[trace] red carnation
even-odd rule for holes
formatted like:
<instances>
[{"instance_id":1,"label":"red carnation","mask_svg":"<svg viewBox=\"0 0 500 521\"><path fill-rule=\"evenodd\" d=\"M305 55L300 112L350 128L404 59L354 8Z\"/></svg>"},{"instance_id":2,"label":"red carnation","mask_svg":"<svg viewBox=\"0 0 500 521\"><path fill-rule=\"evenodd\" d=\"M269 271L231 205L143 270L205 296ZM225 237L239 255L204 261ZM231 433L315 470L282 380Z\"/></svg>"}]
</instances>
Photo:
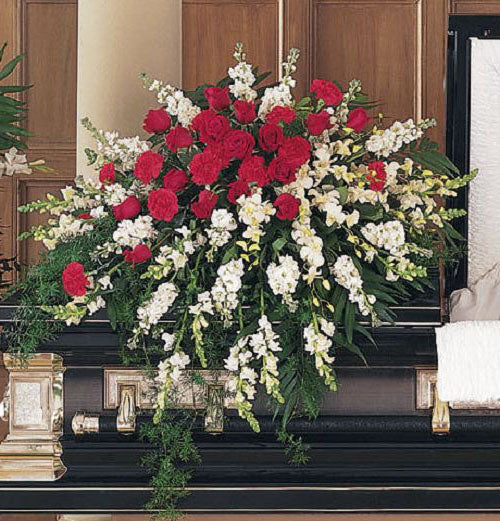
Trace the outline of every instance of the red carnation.
<instances>
[{"instance_id":1,"label":"red carnation","mask_svg":"<svg viewBox=\"0 0 500 521\"><path fill-rule=\"evenodd\" d=\"M102 184L110 184L114 183L115 179L115 170L114 163L107 163L101 167L99 175L99 179Z\"/></svg>"},{"instance_id":2,"label":"red carnation","mask_svg":"<svg viewBox=\"0 0 500 521\"><path fill-rule=\"evenodd\" d=\"M359 133L365 128L370 119L367 114L365 110L361 108L357 108L359 109L355 109L349 113L348 119L346 127L353 129L354 132Z\"/></svg>"},{"instance_id":3,"label":"red carnation","mask_svg":"<svg viewBox=\"0 0 500 521\"><path fill-rule=\"evenodd\" d=\"M237 121L241 124L249 124L254 121L256 117L255 104L252 102L237 100L233 105Z\"/></svg>"},{"instance_id":4,"label":"red carnation","mask_svg":"<svg viewBox=\"0 0 500 521\"><path fill-rule=\"evenodd\" d=\"M366 179L369 183L370 189L376 192L382 191L385 186L386 174L385 166L384 162L380 161L373 161L368 164L368 170L369 172Z\"/></svg>"},{"instance_id":5,"label":"red carnation","mask_svg":"<svg viewBox=\"0 0 500 521\"><path fill-rule=\"evenodd\" d=\"M119 221L135 218L141 210L141 205L137 197L133 196L129 196L120 204L113 207L113 212L116 220Z\"/></svg>"},{"instance_id":6,"label":"red carnation","mask_svg":"<svg viewBox=\"0 0 500 521\"><path fill-rule=\"evenodd\" d=\"M140 155L135 165L134 172L135 176L145 184L148 184L153 178L156 179L159 175L163 165L163 158L161 155L151 151L146 151Z\"/></svg>"},{"instance_id":7,"label":"red carnation","mask_svg":"<svg viewBox=\"0 0 500 521\"><path fill-rule=\"evenodd\" d=\"M169 189L176 193L183 191L189 182L189 180L185 172L176 168L173 168L166 173L163 179L163 187Z\"/></svg>"},{"instance_id":8,"label":"red carnation","mask_svg":"<svg viewBox=\"0 0 500 521\"><path fill-rule=\"evenodd\" d=\"M343 98L343 94L336 85L328 81L324 80L314 79L311 85L310 91L315 94L318 99L323 99L326 105L336 106L340 104Z\"/></svg>"},{"instance_id":9,"label":"red carnation","mask_svg":"<svg viewBox=\"0 0 500 521\"><path fill-rule=\"evenodd\" d=\"M166 146L171 152L176 153L180 149L186 148L192 145L193 141L192 137L190 133L186 128L180 126L176 126L170 130L165 139Z\"/></svg>"},{"instance_id":10,"label":"red carnation","mask_svg":"<svg viewBox=\"0 0 500 521\"><path fill-rule=\"evenodd\" d=\"M225 137L223 143L225 151L226 157L230 159L243 159L251 154L255 144L255 140L251 134L242 130L231 130Z\"/></svg>"},{"instance_id":11,"label":"red carnation","mask_svg":"<svg viewBox=\"0 0 500 521\"><path fill-rule=\"evenodd\" d=\"M222 166L221 164L210 150L205 149L202 153L195 155L189 165L189 170L191 174L193 182L198 185L211 185L218 179Z\"/></svg>"},{"instance_id":12,"label":"red carnation","mask_svg":"<svg viewBox=\"0 0 500 521\"><path fill-rule=\"evenodd\" d=\"M238 179L247 183L255 183L261 187L266 186L270 181L268 176L267 169L264 162L264 158L260 156L251 156L243 160L238 170Z\"/></svg>"},{"instance_id":13,"label":"red carnation","mask_svg":"<svg viewBox=\"0 0 500 521\"><path fill-rule=\"evenodd\" d=\"M286 138L283 144L279 150L279 156L288 162L295 169L307 162L310 157L310 145L307 140L299 136Z\"/></svg>"},{"instance_id":14,"label":"red carnation","mask_svg":"<svg viewBox=\"0 0 500 521\"><path fill-rule=\"evenodd\" d=\"M268 167L268 175L271 180L275 180L280 182L285 185L290 183L296 180L296 172L297 168L295 167L286 160L286 158L278 157L271 161Z\"/></svg>"},{"instance_id":15,"label":"red carnation","mask_svg":"<svg viewBox=\"0 0 500 521\"><path fill-rule=\"evenodd\" d=\"M201 219L205 219L210 218L213 210L216 205L218 197L215 193L209 190L202 190L199 194L198 201L191 203L191 209L196 216Z\"/></svg>"},{"instance_id":16,"label":"red carnation","mask_svg":"<svg viewBox=\"0 0 500 521\"><path fill-rule=\"evenodd\" d=\"M223 88L211 87L205 89L204 94L206 98L211 109L217 112L221 111L230 105L231 101L229 95L229 88L227 87Z\"/></svg>"},{"instance_id":17,"label":"red carnation","mask_svg":"<svg viewBox=\"0 0 500 521\"><path fill-rule=\"evenodd\" d=\"M171 118L164 109L161 108L156 110L149 110L144 120L143 125L143 130L151 134L160 134L166 131L170 128L171 124Z\"/></svg>"},{"instance_id":18,"label":"red carnation","mask_svg":"<svg viewBox=\"0 0 500 521\"><path fill-rule=\"evenodd\" d=\"M76 297L80 297L85 295L90 284L90 281L85 274L83 265L78 262L72 262L67 265L62 274L62 279L64 291L70 296Z\"/></svg>"},{"instance_id":19,"label":"red carnation","mask_svg":"<svg viewBox=\"0 0 500 521\"><path fill-rule=\"evenodd\" d=\"M273 124L268 124L263 125L260 129L259 136L259 143L261 147L264 151L271 152L275 151L283 144L284 138L283 129L279 125Z\"/></svg>"},{"instance_id":20,"label":"red carnation","mask_svg":"<svg viewBox=\"0 0 500 521\"><path fill-rule=\"evenodd\" d=\"M300 200L287 193L283 193L277 197L273 204L277 211L276 215L278 219L283 220L292 220L298 215L299 211L300 204Z\"/></svg>"},{"instance_id":21,"label":"red carnation","mask_svg":"<svg viewBox=\"0 0 500 521\"><path fill-rule=\"evenodd\" d=\"M333 126L330 122L330 115L326 110L322 110L320 113L314 114L309 114L307 120L307 127L310 134L314 136L318 136L326 130L331 128Z\"/></svg>"},{"instance_id":22,"label":"red carnation","mask_svg":"<svg viewBox=\"0 0 500 521\"><path fill-rule=\"evenodd\" d=\"M228 184L229 188L227 194L227 200L233 204L236 204L238 199L243 195L250 196L251 192L249 185L243 181L235 181Z\"/></svg>"},{"instance_id":23,"label":"red carnation","mask_svg":"<svg viewBox=\"0 0 500 521\"><path fill-rule=\"evenodd\" d=\"M161 188L150 193L148 199L148 207L150 215L155 219L170 222L178 212L178 203L176 194L171 189Z\"/></svg>"},{"instance_id":24,"label":"red carnation","mask_svg":"<svg viewBox=\"0 0 500 521\"><path fill-rule=\"evenodd\" d=\"M195 131L199 132L200 137L200 141L207 144L221 141L230 129L230 124L227 118L209 109L210 110L205 110L200 113L193 119L192 126Z\"/></svg>"},{"instance_id":25,"label":"red carnation","mask_svg":"<svg viewBox=\"0 0 500 521\"><path fill-rule=\"evenodd\" d=\"M151 252L148 246L143 244L140 244L135 246L133 250L125 250L123 253L125 262L133 264L133 265L138 264L145 262L151 258Z\"/></svg>"},{"instance_id":26,"label":"red carnation","mask_svg":"<svg viewBox=\"0 0 500 521\"><path fill-rule=\"evenodd\" d=\"M273 124L278 124L281 122L288 124L292 122L295 119L296 113L291 107L276 106L267 114L266 119L267 122Z\"/></svg>"}]
</instances>

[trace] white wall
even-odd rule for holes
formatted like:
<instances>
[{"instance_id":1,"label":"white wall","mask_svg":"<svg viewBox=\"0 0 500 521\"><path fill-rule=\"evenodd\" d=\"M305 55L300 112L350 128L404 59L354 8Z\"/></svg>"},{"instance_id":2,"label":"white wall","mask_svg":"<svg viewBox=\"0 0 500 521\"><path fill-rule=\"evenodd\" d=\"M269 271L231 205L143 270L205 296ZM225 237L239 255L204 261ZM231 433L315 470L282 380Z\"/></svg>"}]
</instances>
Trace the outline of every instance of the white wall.
<instances>
[{"instance_id":1,"label":"white wall","mask_svg":"<svg viewBox=\"0 0 500 521\"><path fill-rule=\"evenodd\" d=\"M124 136L142 134L142 119L149 108L157 108L155 96L143 88L138 76L141 72L176 85L181 85L181 0L80 0L78 4L78 36L77 139L77 174L95 175L93 168L86 165L85 147L93 147L94 143L80 123L81 118L88 116L97 128L108 130L117 130Z\"/></svg>"}]
</instances>

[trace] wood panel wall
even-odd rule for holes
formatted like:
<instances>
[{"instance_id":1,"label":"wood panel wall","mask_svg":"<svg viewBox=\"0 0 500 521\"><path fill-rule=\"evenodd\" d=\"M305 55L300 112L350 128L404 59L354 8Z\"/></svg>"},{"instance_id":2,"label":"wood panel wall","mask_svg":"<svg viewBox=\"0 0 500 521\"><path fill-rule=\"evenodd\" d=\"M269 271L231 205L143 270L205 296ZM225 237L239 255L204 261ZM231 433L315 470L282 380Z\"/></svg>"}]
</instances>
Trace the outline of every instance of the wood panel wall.
<instances>
[{"instance_id":1,"label":"wood panel wall","mask_svg":"<svg viewBox=\"0 0 500 521\"><path fill-rule=\"evenodd\" d=\"M450 14L467 15L500 15L500 0L450 0L449 10Z\"/></svg>"},{"instance_id":2,"label":"wood panel wall","mask_svg":"<svg viewBox=\"0 0 500 521\"><path fill-rule=\"evenodd\" d=\"M444 144L445 114L445 64L447 29L448 0L183 0L183 87L191 88L206 81L212 82L224 75L231 58L234 42L241 39L248 50L249 62L261 65L261 70L272 70L274 79L278 77L279 64L286 55L287 49L293 46L302 49L297 76L296 96L305 95L312 79L317 78L341 81L345 86L351 78L361 79L367 93L380 103L375 112L383 112L389 122L396 118L413 117L436 117L440 124L432 136Z\"/></svg>"},{"instance_id":3,"label":"wood panel wall","mask_svg":"<svg viewBox=\"0 0 500 521\"><path fill-rule=\"evenodd\" d=\"M11 178L3 177L0 181L0 226L3 233L0 237L0 252L7 257L18 255L19 262L26 264L36 262L39 250L37 245L30 243L19 245L17 239L19 232L46 219L35 215L19 216L16 209L19 205L44 196L49 192L54 193L74 179L76 160L76 103L77 31L77 0L0 0L0 41L8 41L9 57L24 52L25 57L12 79L22 84L34 84L33 88L25 93L28 109L25 125L34 135L28 139L28 159L33 160L43 158L55 172L48 174L19 175Z\"/></svg>"}]
</instances>

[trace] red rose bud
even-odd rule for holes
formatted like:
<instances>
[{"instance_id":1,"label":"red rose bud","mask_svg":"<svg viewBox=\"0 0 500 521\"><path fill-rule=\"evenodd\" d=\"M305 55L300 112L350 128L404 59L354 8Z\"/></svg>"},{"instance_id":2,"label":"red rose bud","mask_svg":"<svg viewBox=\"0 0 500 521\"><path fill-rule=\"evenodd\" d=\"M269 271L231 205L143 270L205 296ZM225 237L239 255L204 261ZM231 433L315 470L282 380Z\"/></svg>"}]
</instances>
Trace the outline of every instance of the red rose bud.
<instances>
[{"instance_id":1,"label":"red rose bud","mask_svg":"<svg viewBox=\"0 0 500 521\"><path fill-rule=\"evenodd\" d=\"M176 126L170 130L165 139L166 146L171 152L176 153L180 149L187 148L192 145L193 139L190 133L186 128L180 126Z\"/></svg>"},{"instance_id":2,"label":"red rose bud","mask_svg":"<svg viewBox=\"0 0 500 521\"><path fill-rule=\"evenodd\" d=\"M133 265L138 264L145 262L151 258L151 252L148 246L143 244L138 244L140 245L135 246L133 250L127 250L123 252L125 262L133 264Z\"/></svg>"},{"instance_id":3,"label":"red rose bud","mask_svg":"<svg viewBox=\"0 0 500 521\"><path fill-rule=\"evenodd\" d=\"M276 215L278 219L283 220L292 220L298 215L299 211L300 204L300 200L287 193L283 193L277 197L273 204L277 211Z\"/></svg>"},{"instance_id":4,"label":"red rose bud","mask_svg":"<svg viewBox=\"0 0 500 521\"><path fill-rule=\"evenodd\" d=\"M189 165L189 169L194 183L201 186L213 184L218 178L222 168L222 164L209 149L205 149L202 153L195 155Z\"/></svg>"},{"instance_id":5,"label":"red rose bud","mask_svg":"<svg viewBox=\"0 0 500 521\"><path fill-rule=\"evenodd\" d=\"M211 109L217 112L219 112L228 107L231 103L229 95L229 88L227 87L223 88L211 87L205 89L204 94Z\"/></svg>"},{"instance_id":6,"label":"red rose bud","mask_svg":"<svg viewBox=\"0 0 500 521\"><path fill-rule=\"evenodd\" d=\"M229 182L227 196L228 201L232 203L232 204L236 204L238 199L243 195L250 196L251 192L249 184L243 181L235 181L230 183Z\"/></svg>"},{"instance_id":7,"label":"red rose bud","mask_svg":"<svg viewBox=\"0 0 500 521\"><path fill-rule=\"evenodd\" d=\"M164 109L161 108L156 110L149 110L147 115L144 120L143 125L143 130L151 134L160 134L166 132L170 128L171 124L171 118Z\"/></svg>"},{"instance_id":8,"label":"red rose bud","mask_svg":"<svg viewBox=\"0 0 500 521\"><path fill-rule=\"evenodd\" d=\"M140 155L135 165L134 171L134 175L145 184L149 184L152 179L158 178L162 168L164 159L161 155L151 151L146 151Z\"/></svg>"},{"instance_id":9,"label":"red rose bud","mask_svg":"<svg viewBox=\"0 0 500 521\"><path fill-rule=\"evenodd\" d=\"M314 136L318 136L322 134L325 130L329 129L333 126L330 122L330 115L326 110L322 110L320 113L314 114L309 114L307 120L307 127L310 134Z\"/></svg>"},{"instance_id":10,"label":"red rose bud","mask_svg":"<svg viewBox=\"0 0 500 521\"><path fill-rule=\"evenodd\" d=\"M92 218L92 216L88 213L83 213L79 215L78 214L78 219L85 220L93 219Z\"/></svg>"},{"instance_id":11,"label":"red rose bud","mask_svg":"<svg viewBox=\"0 0 500 521\"><path fill-rule=\"evenodd\" d=\"M357 108L359 109L355 109L349 113L348 119L346 127L353 129L354 132L359 133L365 128L370 119L367 114L365 110L361 108Z\"/></svg>"},{"instance_id":12,"label":"red rose bud","mask_svg":"<svg viewBox=\"0 0 500 521\"><path fill-rule=\"evenodd\" d=\"M328 81L324 80L314 79L311 85L310 91L315 94L318 99L323 99L326 105L335 106L339 105L343 98L343 94L336 85Z\"/></svg>"},{"instance_id":13,"label":"red rose bud","mask_svg":"<svg viewBox=\"0 0 500 521\"><path fill-rule=\"evenodd\" d=\"M148 199L148 207L150 215L155 219L170 222L178 212L178 202L176 194L171 189L161 188L150 193Z\"/></svg>"},{"instance_id":14,"label":"red rose bud","mask_svg":"<svg viewBox=\"0 0 500 521\"><path fill-rule=\"evenodd\" d=\"M277 157L271 161L268 167L268 175L271 180L275 180L281 182L284 186L296 180L296 172L297 168L295 167L286 160L286 158L281 157Z\"/></svg>"},{"instance_id":15,"label":"red rose bud","mask_svg":"<svg viewBox=\"0 0 500 521\"><path fill-rule=\"evenodd\" d=\"M295 118L296 114L295 110L291 109L290 107L276 106L268 113L266 117L266 121L271 124L278 124L281 122L288 124L292 122Z\"/></svg>"},{"instance_id":16,"label":"red rose bud","mask_svg":"<svg viewBox=\"0 0 500 521\"><path fill-rule=\"evenodd\" d=\"M252 102L239 100L235 101L233 106L235 114L237 121L241 124L250 124L255 120L256 116L255 104Z\"/></svg>"},{"instance_id":17,"label":"red rose bud","mask_svg":"<svg viewBox=\"0 0 500 521\"><path fill-rule=\"evenodd\" d=\"M83 296L87 293L87 289L90 285L90 281L85 274L83 264L76 262L72 262L67 265L62 274L62 279L64 291L70 296L77 297Z\"/></svg>"},{"instance_id":18,"label":"red rose bud","mask_svg":"<svg viewBox=\"0 0 500 521\"><path fill-rule=\"evenodd\" d=\"M138 215L141 210L141 205L137 197L133 196L129 196L120 204L113 207L113 212L116 220L121 221L127 219L133 219Z\"/></svg>"},{"instance_id":19,"label":"red rose bud","mask_svg":"<svg viewBox=\"0 0 500 521\"><path fill-rule=\"evenodd\" d=\"M269 184L270 180L268 176L267 169L264 162L264 158L260 156L251 156L248 158L243 160L238 170L238 179L246 183L256 183L258 186L263 187Z\"/></svg>"},{"instance_id":20,"label":"red rose bud","mask_svg":"<svg viewBox=\"0 0 500 521\"><path fill-rule=\"evenodd\" d=\"M204 190L199 193L198 201L191 203L191 209L197 218L206 219L210 218L218 199L217 194L208 190Z\"/></svg>"},{"instance_id":21,"label":"red rose bud","mask_svg":"<svg viewBox=\"0 0 500 521\"><path fill-rule=\"evenodd\" d=\"M367 166L369 172L366 179L369 183L370 189L376 192L382 191L385 186L386 176L387 176L384 162L380 161L372 161Z\"/></svg>"},{"instance_id":22,"label":"red rose bud","mask_svg":"<svg viewBox=\"0 0 500 521\"><path fill-rule=\"evenodd\" d=\"M307 140L299 136L286 138L279 150L278 156L283 159L295 169L301 166L309 160L310 156L310 145Z\"/></svg>"},{"instance_id":23,"label":"red rose bud","mask_svg":"<svg viewBox=\"0 0 500 521\"><path fill-rule=\"evenodd\" d=\"M225 137L223 143L226 157L230 159L243 159L251 154L255 144L255 140L251 134L242 130L231 130Z\"/></svg>"},{"instance_id":24,"label":"red rose bud","mask_svg":"<svg viewBox=\"0 0 500 521\"><path fill-rule=\"evenodd\" d=\"M283 128L275 124L268 124L263 125L260 129L259 136L259 143L261 147L264 151L271 152L275 151L283 144L284 140Z\"/></svg>"},{"instance_id":25,"label":"red rose bud","mask_svg":"<svg viewBox=\"0 0 500 521\"><path fill-rule=\"evenodd\" d=\"M188 184L189 180L185 172L176 168L173 168L167 172L163 180L163 184L164 188L171 190L176 193L183 191Z\"/></svg>"},{"instance_id":26,"label":"red rose bud","mask_svg":"<svg viewBox=\"0 0 500 521\"><path fill-rule=\"evenodd\" d=\"M101 167L99 174L99 179L102 184L110 184L114 183L115 179L115 170L114 163L107 163Z\"/></svg>"}]
</instances>

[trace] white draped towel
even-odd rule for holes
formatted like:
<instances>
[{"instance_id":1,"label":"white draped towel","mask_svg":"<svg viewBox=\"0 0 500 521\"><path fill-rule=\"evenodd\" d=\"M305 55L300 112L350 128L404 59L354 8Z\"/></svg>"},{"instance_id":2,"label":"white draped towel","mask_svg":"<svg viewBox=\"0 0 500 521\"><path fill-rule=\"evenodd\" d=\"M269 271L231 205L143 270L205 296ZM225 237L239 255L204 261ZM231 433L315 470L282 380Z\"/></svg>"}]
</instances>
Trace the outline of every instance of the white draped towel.
<instances>
[{"instance_id":1,"label":"white draped towel","mask_svg":"<svg viewBox=\"0 0 500 521\"><path fill-rule=\"evenodd\" d=\"M437 387L439 398L443 401L456 402L460 401L485 403L491 401L500 400L500 321L492 320L486 321L466 321L447 324L440 328L436 328L436 336L438 360L438 370Z\"/></svg>"}]
</instances>

